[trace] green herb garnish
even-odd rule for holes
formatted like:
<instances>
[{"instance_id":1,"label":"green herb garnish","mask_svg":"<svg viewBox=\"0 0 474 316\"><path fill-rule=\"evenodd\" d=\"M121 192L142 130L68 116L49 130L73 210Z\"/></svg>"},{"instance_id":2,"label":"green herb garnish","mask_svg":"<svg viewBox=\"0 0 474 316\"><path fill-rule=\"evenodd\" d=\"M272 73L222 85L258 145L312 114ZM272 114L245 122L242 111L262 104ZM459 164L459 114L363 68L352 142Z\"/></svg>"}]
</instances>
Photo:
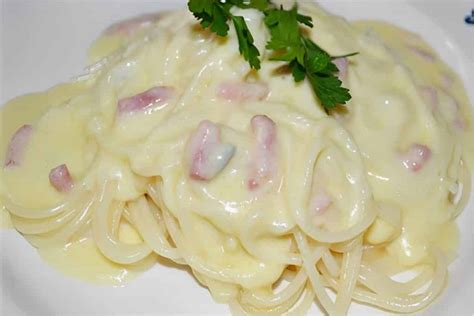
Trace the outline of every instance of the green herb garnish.
<instances>
[{"instance_id":1,"label":"green herb garnish","mask_svg":"<svg viewBox=\"0 0 474 316\"><path fill-rule=\"evenodd\" d=\"M298 13L296 5L290 10L274 7L269 0L227 0L223 1L217 0L189 0L188 8L200 22L203 28L208 28L219 36L227 36L229 29L229 20L233 23L238 39L240 53L253 69L260 70L260 53L256 47L252 36L243 17L233 15L229 10L234 6L257 9L265 14L265 24L269 30L271 37L265 48L273 51L271 60L287 62L295 81L299 82L307 78L311 85L317 97L326 110L333 108L350 100L351 96L347 88L342 87L342 83L337 76L338 70L332 59L351 56L356 54L333 57L321 48L302 32L302 26L313 28L312 18Z\"/></svg>"},{"instance_id":2,"label":"green herb garnish","mask_svg":"<svg viewBox=\"0 0 474 316\"><path fill-rule=\"evenodd\" d=\"M210 28L210 30L218 35L223 37L227 36L229 29L228 21L232 21L238 37L239 47L240 54L249 62L251 68L260 69L260 53L254 44L254 40L243 17L234 15L229 12L233 5L243 8L254 8L263 11L268 7L269 3L267 0L246 1L242 0L230 0L223 2L216 0L189 0L188 4L188 8L199 21L203 28Z\"/></svg>"}]
</instances>

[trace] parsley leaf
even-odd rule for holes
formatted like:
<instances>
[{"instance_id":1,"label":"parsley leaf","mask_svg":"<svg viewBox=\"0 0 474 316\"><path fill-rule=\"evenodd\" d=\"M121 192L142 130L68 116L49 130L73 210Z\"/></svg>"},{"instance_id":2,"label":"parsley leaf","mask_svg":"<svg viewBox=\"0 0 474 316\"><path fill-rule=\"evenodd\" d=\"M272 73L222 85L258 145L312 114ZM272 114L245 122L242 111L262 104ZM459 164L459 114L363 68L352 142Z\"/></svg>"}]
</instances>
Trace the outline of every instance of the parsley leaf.
<instances>
[{"instance_id":1,"label":"parsley leaf","mask_svg":"<svg viewBox=\"0 0 474 316\"><path fill-rule=\"evenodd\" d=\"M298 22L303 24L311 28L313 27L312 19L311 17L299 14L297 14L297 20Z\"/></svg>"},{"instance_id":2,"label":"parsley leaf","mask_svg":"<svg viewBox=\"0 0 474 316\"><path fill-rule=\"evenodd\" d=\"M295 61L291 61L289 65L291 70L292 70L292 74L295 81L295 82L299 82L304 80L306 76L306 73L304 68L301 64L294 60Z\"/></svg>"},{"instance_id":3,"label":"parsley leaf","mask_svg":"<svg viewBox=\"0 0 474 316\"><path fill-rule=\"evenodd\" d=\"M239 50L244 59L248 61L251 67L255 69L260 69L260 62L259 58L260 54L257 48L253 44L254 40L247 26L243 17L239 16L232 16L232 20L237 34L239 45Z\"/></svg>"},{"instance_id":4,"label":"parsley leaf","mask_svg":"<svg viewBox=\"0 0 474 316\"><path fill-rule=\"evenodd\" d=\"M229 27L228 20L232 20L238 39L240 53L253 69L260 69L260 53L254 43L253 37L243 17L239 16L235 16L229 11L233 5L244 8L254 8L262 10L269 5L268 0L255 0L250 2L243 0L230 0L226 2L222 2L218 0L188 0L188 8L198 20L203 28L210 28L210 30L220 36L224 37L228 35Z\"/></svg>"},{"instance_id":5,"label":"parsley leaf","mask_svg":"<svg viewBox=\"0 0 474 316\"><path fill-rule=\"evenodd\" d=\"M326 110L334 107L340 104L344 104L352 98L348 89L342 87L342 82L337 78L338 69L332 61L334 58L321 48L308 37L303 34L300 29L300 24L313 27L312 18L297 13L297 8L295 5L292 9L288 10L281 8L275 8L266 11L265 23L269 30L271 35L271 39L267 44L266 48L274 51L271 60L288 61L295 82L299 82L303 80L307 77L312 87L314 92Z\"/></svg>"},{"instance_id":6,"label":"parsley leaf","mask_svg":"<svg viewBox=\"0 0 474 316\"><path fill-rule=\"evenodd\" d=\"M320 73L316 73L312 74L306 74L316 94L326 109L330 109L340 104L344 104L351 99L351 96L348 89L342 87L342 83L336 76L328 75Z\"/></svg>"},{"instance_id":7,"label":"parsley leaf","mask_svg":"<svg viewBox=\"0 0 474 316\"><path fill-rule=\"evenodd\" d=\"M225 11L224 7L217 2L212 0L190 0L188 3L188 8L198 20L203 28L207 28L210 27L211 31L215 33L220 36L226 36L228 33L229 27L227 23L227 14Z\"/></svg>"}]
</instances>

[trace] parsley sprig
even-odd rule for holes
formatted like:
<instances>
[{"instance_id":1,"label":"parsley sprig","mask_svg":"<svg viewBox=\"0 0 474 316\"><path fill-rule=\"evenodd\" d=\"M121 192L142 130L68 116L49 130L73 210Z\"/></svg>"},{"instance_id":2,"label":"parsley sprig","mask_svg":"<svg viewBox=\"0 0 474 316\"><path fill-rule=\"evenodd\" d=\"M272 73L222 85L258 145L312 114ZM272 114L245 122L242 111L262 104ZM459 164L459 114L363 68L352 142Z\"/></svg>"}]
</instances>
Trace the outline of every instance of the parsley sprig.
<instances>
[{"instance_id":1,"label":"parsley sprig","mask_svg":"<svg viewBox=\"0 0 474 316\"><path fill-rule=\"evenodd\" d=\"M233 6L237 6L241 8L253 8L262 11L266 9L269 5L269 0L255 0L251 1L241 0L229 0L222 2L219 0L189 0L188 5L189 9L198 20L203 28L210 28L210 30L218 35L223 37L227 36L229 29L228 21L231 20L234 26L238 38L240 54L249 62L251 68L260 69L260 53L254 43L253 37L243 17L234 15L229 11Z\"/></svg>"},{"instance_id":2,"label":"parsley sprig","mask_svg":"<svg viewBox=\"0 0 474 316\"><path fill-rule=\"evenodd\" d=\"M257 9L265 14L265 23L270 33L271 37L265 49L273 51L270 60L287 62L296 83L308 79L317 97L326 110L333 108L350 100L351 96L347 88L342 87L342 83L337 76L339 70L332 61L337 58L349 57L356 54L333 57L311 40L303 31L303 27L313 28L312 18L298 13L296 5L290 10L274 7L269 0L189 0L188 5L189 9L200 22L203 28L208 28L219 36L227 36L229 29L228 21L232 21L237 34L239 45L239 50L244 59L248 61L251 67L257 70L260 69L260 53L254 44L253 37L242 16L235 16L229 11L233 6Z\"/></svg>"}]
</instances>

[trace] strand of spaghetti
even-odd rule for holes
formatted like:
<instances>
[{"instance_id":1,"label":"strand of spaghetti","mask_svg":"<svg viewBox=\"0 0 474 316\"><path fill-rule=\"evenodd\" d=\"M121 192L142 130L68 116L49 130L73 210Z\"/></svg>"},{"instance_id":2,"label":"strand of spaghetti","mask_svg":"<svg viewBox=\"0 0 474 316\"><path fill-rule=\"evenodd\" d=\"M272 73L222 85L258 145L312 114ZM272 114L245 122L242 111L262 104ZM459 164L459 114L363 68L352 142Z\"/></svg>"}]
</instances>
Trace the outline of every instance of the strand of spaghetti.
<instances>
[{"instance_id":1,"label":"strand of spaghetti","mask_svg":"<svg viewBox=\"0 0 474 316\"><path fill-rule=\"evenodd\" d=\"M195 277L202 285L207 287L213 298L216 302L220 303L224 303L228 304L230 301L234 301L238 299L239 294L240 290L240 286L236 284L232 283L227 283L216 280L208 277L198 272L199 271L192 270L192 272Z\"/></svg>"},{"instance_id":2,"label":"strand of spaghetti","mask_svg":"<svg viewBox=\"0 0 474 316\"><path fill-rule=\"evenodd\" d=\"M383 203L377 203L378 205L377 210L378 208L378 217L392 226L398 230L400 230L402 225L402 218L401 211L399 208L392 205L389 206Z\"/></svg>"},{"instance_id":3,"label":"strand of spaghetti","mask_svg":"<svg viewBox=\"0 0 474 316\"><path fill-rule=\"evenodd\" d=\"M42 219L28 219L12 215L11 219L15 229L24 234L41 234L49 232L57 229L64 225L74 217L78 211L78 205L74 205L74 207L55 216Z\"/></svg>"},{"instance_id":4,"label":"strand of spaghetti","mask_svg":"<svg viewBox=\"0 0 474 316\"><path fill-rule=\"evenodd\" d=\"M210 291L213 298L217 303L226 303L237 298L239 294L240 290L240 286L234 283L228 283L213 279L203 275L196 271L193 271L193 274L198 278L199 278L201 283L208 287L209 291Z\"/></svg>"},{"instance_id":5,"label":"strand of spaghetti","mask_svg":"<svg viewBox=\"0 0 474 316\"><path fill-rule=\"evenodd\" d=\"M182 264L186 264L186 262L182 255L176 246L176 244L170 234L167 227L164 216L163 211L165 208L161 195L160 191L156 189L158 181L155 185L150 184L148 187L148 193L151 200L149 203L151 208L156 210L152 213L156 221L158 221L160 227L166 234L165 238L169 245L171 249L176 249L179 254L180 254L180 258L173 259L175 263Z\"/></svg>"},{"instance_id":6,"label":"strand of spaghetti","mask_svg":"<svg viewBox=\"0 0 474 316\"><path fill-rule=\"evenodd\" d=\"M247 316L248 314L243 308L239 301L236 298L235 300L231 300L229 303L229 308L231 312L231 315L236 316Z\"/></svg>"},{"instance_id":7,"label":"strand of spaghetti","mask_svg":"<svg viewBox=\"0 0 474 316\"><path fill-rule=\"evenodd\" d=\"M165 207L161 193L156 187L160 185L157 182L155 185L151 184L148 186L147 191L149 197L150 197L151 201L149 201L150 208L153 210L152 214L155 219L162 229L164 231L165 231L167 236L169 236L166 226L164 222L164 216L162 210Z\"/></svg>"},{"instance_id":8,"label":"strand of spaghetti","mask_svg":"<svg viewBox=\"0 0 474 316\"><path fill-rule=\"evenodd\" d=\"M336 308L336 315L346 315L348 311L351 302L352 294L356 285L359 272L359 269L362 256L362 237L357 237L357 243L352 249L345 253L344 252L341 268L341 272L339 276L339 289L337 295L335 304Z\"/></svg>"},{"instance_id":9,"label":"strand of spaghetti","mask_svg":"<svg viewBox=\"0 0 474 316\"><path fill-rule=\"evenodd\" d=\"M122 217L129 223L134 226L136 226L133 220L129 209L129 205L127 203L127 205L122 211Z\"/></svg>"},{"instance_id":10,"label":"strand of spaghetti","mask_svg":"<svg viewBox=\"0 0 474 316\"><path fill-rule=\"evenodd\" d=\"M159 224L162 230L166 232L166 228L163 221L164 221L163 215L161 214L160 205L156 204L147 191L147 196L146 198L148 206L150 209L150 213L158 224Z\"/></svg>"},{"instance_id":11,"label":"strand of spaghetti","mask_svg":"<svg viewBox=\"0 0 474 316\"><path fill-rule=\"evenodd\" d=\"M323 277L325 285L336 293L338 289L339 285L335 277L332 276L328 269L324 264L323 262L318 262L316 266L320 272L322 277Z\"/></svg>"},{"instance_id":12,"label":"strand of spaghetti","mask_svg":"<svg viewBox=\"0 0 474 316\"><path fill-rule=\"evenodd\" d=\"M382 293L392 295L403 295L412 293L420 289L424 285L428 283L433 275L433 272L426 268L414 278L404 283L394 281L388 276L381 273L374 268L369 266L367 263L363 262L361 264L359 276L359 282L376 293Z\"/></svg>"},{"instance_id":13,"label":"strand of spaghetti","mask_svg":"<svg viewBox=\"0 0 474 316\"><path fill-rule=\"evenodd\" d=\"M177 253L179 253L180 257L181 258L175 258L174 261L179 264L185 264L185 262L180 253L179 250L174 242L171 237L166 225L162 211L161 212L162 207L155 204L154 204L153 200L148 200L148 202L150 209L154 210L152 215L155 219L160 227L160 229L165 233L164 237L167 243L171 249L176 249Z\"/></svg>"},{"instance_id":14,"label":"strand of spaghetti","mask_svg":"<svg viewBox=\"0 0 474 316\"><path fill-rule=\"evenodd\" d=\"M63 212L67 209L69 209L71 204L73 204L74 199L69 198L60 204L54 206L50 208L42 209L33 209L24 207L16 204L8 199L5 199L4 204L10 213L18 217L36 219L41 219L51 217Z\"/></svg>"},{"instance_id":15,"label":"strand of spaghetti","mask_svg":"<svg viewBox=\"0 0 474 316\"><path fill-rule=\"evenodd\" d=\"M370 263L371 266L379 271L384 275L391 276L404 272L406 268L399 264L397 258L391 256L387 256L384 249L376 248L366 248L366 245L364 245L364 253L363 260Z\"/></svg>"},{"instance_id":16,"label":"strand of spaghetti","mask_svg":"<svg viewBox=\"0 0 474 316\"><path fill-rule=\"evenodd\" d=\"M331 300L323 286L322 287L320 276L315 266L316 262L312 261L309 261L310 256L311 256L308 244L306 238L301 231L297 230L294 234L299 249L303 259L303 266L307 274L312 285L314 291L318 300L321 304L325 311L330 315L334 314L335 310L334 304ZM325 248L319 246L316 251L321 251L321 257L325 249Z\"/></svg>"},{"instance_id":17,"label":"strand of spaghetti","mask_svg":"<svg viewBox=\"0 0 474 316\"><path fill-rule=\"evenodd\" d=\"M472 180L467 166L465 162L461 161L462 170L460 170L460 177L459 182L461 186L462 184L462 191L461 196L458 202L455 206L455 210L452 218L456 218L462 211L466 206L469 200L472 188Z\"/></svg>"},{"instance_id":18,"label":"strand of spaghetti","mask_svg":"<svg viewBox=\"0 0 474 316\"><path fill-rule=\"evenodd\" d=\"M243 310L247 312L251 315L256 315L254 314L261 315L280 315L284 314L295 306L296 306L298 302L302 297L305 288L304 286L298 290L295 295L291 296L286 300L281 302L281 304L270 306L256 307L250 304L246 304L240 300L239 302L241 305Z\"/></svg>"},{"instance_id":19,"label":"strand of spaghetti","mask_svg":"<svg viewBox=\"0 0 474 316\"><path fill-rule=\"evenodd\" d=\"M163 208L163 200L160 192L157 188L158 184L158 182L157 180L155 184L150 184L147 188L147 192L150 197L155 204L161 209Z\"/></svg>"},{"instance_id":20,"label":"strand of spaghetti","mask_svg":"<svg viewBox=\"0 0 474 316\"><path fill-rule=\"evenodd\" d=\"M329 249L325 251L322 257L322 260L324 264L327 268L331 275L331 276L336 277L338 277L340 273L340 269L339 265L332 254L330 250Z\"/></svg>"},{"instance_id":21,"label":"strand of spaghetti","mask_svg":"<svg viewBox=\"0 0 474 316\"><path fill-rule=\"evenodd\" d=\"M357 287L354 291L353 296L353 300L374 306L378 306L393 312L406 313L414 312L423 308L424 307L416 307L423 301L423 297L420 295L416 297L414 296L405 296L401 295L399 296L391 294L391 291L386 291L382 290L378 293L369 292L362 288ZM329 287L336 289L339 287L336 280L332 278L324 265L319 267Z\"/></svg>"},{"instance_id":22,"label":"strand of spaghetti","mask_svg":"<svg viewBox=\"0 0 474 316\"><path fill-rule=\"evenodd\" d=\"M161 210L162 206L156 205L152 198L148 196L147 201L148 206L150 210L150 213L160 227L160 228L164 233L166 239L171 248L177 248L169 243L169 234L167 230L166 226L164 222L164 218Z\"/></svg>"},{"instance_id":23,"label":"strand of spaghetti","mask_svg":"<svg viewBox=\"0 0 474 316\"><path fill-rule=\"evenodd\" d=\"M171 248L176 249L180 253L180 257L173 260L179 264L187 264L185 259L182 253L182 249L178 249L176 242L173 238L172 234L170 232L170 228L166 220L165 211L167 209L164 203L162 195L160 190L161 186L161 181L157 180L154 184L149 184L147 189L149 197L151 198L151 204L154 205L159 212L154 212L154 217L162 223L163 227L163 231L165 231L167 236L166 239Z\"/></svg>"},{"instance_id":24,"label":"strand of spaghetti","mask_svg":"<svg viewBox=\"0 0 474 316\"><path fill-rule=\"evenodd\" d=\"M289 282L293 280L295 277L297 273L297 272L292 269L294 267L288 266L287 269L284 270L280 277L280 280L283 281Z\"/></svg>"},{"instance_id":25,"label":"strand of spaghetti","mask_svg":"<svg viewBox=\"0 0 474 316\"><path fill-rule=\"evenodd\" d=\"M368 291L362 288L356 287L353 293L353 299L359 302L383 308L390 311L402 313L412 313L420 310L426 307L433 301L443 288L445 282L447 271L447 265L446 260L441 252L435 249L433 252L435 259L436 269L430 284L423 294L409 295L391 295L388 293L381 293L377 294ZM322 272L330 287L337 291L338 289L338 283L332 278L324 267L321 268Z\"/></svg>"},{"instance_id":26,"label":"strand of spaghetti","mask_svg":"<svg viewBox=\"0 0 474 316\"><path fill-rule=\"evenodd\" d=\"M113 262L124 264L130 264L141 260L148 256L153 251L144 242L136 245L125 244L117 239L112 232L111 220L117 213L122 211L118 208L113 208L113 199L116 189L116 184L114 183L106 182L103 187L98 204L93 215L92 226L93 235L97 245L102 254Z\"/></svg>"},{"instance_id":27,"label":"strand of spaghetti","mask_svg":"<svg viewBox=\"0 0 474 316\"><path fill-rule=\"evenodd\" d=\"M145 241L153 250L155 252L161 256L172 260L181 259L181 255L179 254L179 250L170 246L167 240L165 233L158 224L153 216L150 212L146 198L142 196L135 201L128 204L131 212L131 217L139 232Z\"/></svg>"},{"instance_id":28,"label":"strand of spaghetti","mask_svg":"<svg viewBox=\"0 0 474 316\"><path fill-rule=\"evenodd\" d=\"M125 202L117 201L112 201L111 205L111 209L115 210L111 213L110 220L110 229L111 235L114 239L118 240L118 236L120 227L120 224L124 208L125 208Z\"/></svg>"},{"instance_id":29,"label":"strand of spaghetti","mask_svg":"<svg viewBox=\"0 0 474 316\"><path fill-rule=\"evenodd\" d=\"M300 268L295 277L289 283L284 289L277 293L272 293L272 295L263 295L251 290L244 290L241 295L241 301L242 303L254 306L258 308L271 307L279 305L288 300L292 297L300 290L304 288L307 281L307 276L303 268Z\"/></svg>"},{"instance_id":30,"label":"strand of spaghetti","mask_svg":"<svg viewBox=\"0 0 474 316\"><path fill-rule=\"evenodd\" d=\"M320 260L321 260L324 253L327 249L326 245L323 246L319 245L309 257L308 259L310 262L314 262L315 264Z\"/></svg>"},{"instance_id":31,"label":"strand of spaghetti","mask_svg":"<svg viewBox=\"0 0 474 316\"><path fill-rule=\"evenodd\" d=\"M306 287L302 301L300 302L293 308L286 313L287 316L298 316L307 314L308 311L313 303L315 295L313 290L309 284Z\"/></svg>"},{"instance_id":32,"label":"strand of spaghetti","mask_svg":"<svg viewBox=\"0 0 474 316\"><path fill-rule=\"evenodd\" d=\"M154 185L150 184L148 187L148 194L150 198L150 208L154 209L153 215L157 221L166 233L168 238L168 241L172 241L165 220L164 214L164 210L167 209L164 203L162 195L160 188L162 187L162 183L158 180Z\"/></svg>"},{"instance_id":33,"label":"strand of spaghetti","mask_svg":"<svg viewBox=\"0 0 474 316\"><path fill-rule=\"evenodd\" d=\"M83 226L87 224L91 218L91 215L93 211L95 201L96 200L92 199L86 202L79 213L72 220L62 227L57 230L53 231L43 234L25 235L25 238L34 246L38 248L42 247L61 246L68 243L73 235L80 230Z\"/></svg>"},{"instance_id":34,"label":"strand of spaghetti","mask_svg":"<svg viewBox=\"0 0 474 316\"><path fill-rule=\"evenodd\" d=\"M193 275L197 280L198 282L202 284L202 285L207 287L207 283L205 277L200 273L196 271L192 270Z\"/></svg>"},{"instance_id":35,"label":"strand of spaghetti","mask_svg":"<svg viewBox=\"0 0 474 316\"><path fill-rule=\"evenodd\" d=\"M421 310L431 303L441 291L445 280L444 276L435 276L432 281L432 284L425 294L415 295L406 297L402 296L398 296L388 297L381 295L374 294L365 290L360 289L355 291L353 296L354 300L364 303L380 307L394 312L405 313L413 313Z\"/></svg>"},{"instance_id":36,"label":"strand of spaghetti","mask_svg":"<svg viewBox=\"0 0 474 316\"><path fill-rule=\"evenodd\" d=\"M364 217L360 222L345 230L340 232L330 232L322 230L317 228L313 228L313 232L319 235L318 241L326 243L337 242L341 242L345 240L348 240L360 234L366 230L372 223L376 216L376 212L370 212L370 215Z\"/></svg>"},{"instance_id":37,"label":"strand of spaghetti","mask_svg":"<svg viewBox=\"0 0 474 316\"><path fill-rule=\"evenodd\" d=\"M360 241L357 237L350 240L333 244L330 246L330 250L336 253L343 254L344 254L350 251L360 244ZM363 245L363 247L365 246L367 245Z\"/></svg>"}]
</instances>

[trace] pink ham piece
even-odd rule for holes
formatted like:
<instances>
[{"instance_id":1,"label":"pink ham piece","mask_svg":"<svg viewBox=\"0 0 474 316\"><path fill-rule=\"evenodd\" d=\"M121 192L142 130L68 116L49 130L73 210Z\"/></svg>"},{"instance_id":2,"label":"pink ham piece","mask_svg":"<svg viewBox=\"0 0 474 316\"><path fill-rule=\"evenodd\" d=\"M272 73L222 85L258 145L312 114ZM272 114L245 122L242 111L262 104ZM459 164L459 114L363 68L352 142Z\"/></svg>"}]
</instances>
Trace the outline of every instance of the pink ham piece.
<instances>
[{"instance_id":1,"label":"pink ham piece","mask_svg":"<svg viewBox=\"0 0 474 316\"><path fill-rule=\"evenodd\" d=\"M437 91L434 87L430 86L422 86L418 87L418 89L419 94L420 94L425 102L429 107L432 111L433 111L437 110L439 102Z\"/></svg>"},{"instance_id":2,"label":"pink ham piece","mask_svg":"<svg viewBox=\"0 0 474 316\"><path fill-rule=\"evenodd\" d=\"M145 28L150 26L159 19L159 14L146 14L137 17L121 21L110 26L103 33L110 36L117 35L124 35L129 36L134 34L138 31Z\"/></svg>"},{"instance_id":3,"label":"pink ham piece","mask_svg":"<svg viewBox=\"0 0 474 316\"><path fill-rule=\"evenodd\" d=\"M323 215L332 203L332 199L327 193L319 191L311 197L309 205L309 209L316 215Z\"/></svg>"},{"instance_id":4,"label":"pink ham piece","mask_svg":"<svg viewBox=\"0 0 474 316\"><path fill-rule=\"evenodd\" d=\"M450 74L446 73L442 73L441 76L441 81L443 86L447 89L453 88L452 87L455 81L454 79Z\"/></svg>"},{"instance_id":5,"label":"pink ham piece","mask_svg":"<svg viewBox=\"0 0 474 316\"><path fill-rule=\"evenodd\" d=\"M59 192L65 193L66 192L70 191L73 187L74 185L73 180L66 165L62 164L52 169L49 174L49 178L50 182L55 189Z\"/></svg>"},{"instance_id":6,"label":"pink ham piece","mask_svg":"<svg viewBox=\"0 0 474 316\"><path fill-rule=\"evenodd\" d=\"M429 160L431 158L432 154L431 150L425 145L415 143L411 145L407 152L402 155L402 162L405 167L409 170L416 173L416 172L420 171Z\"/></svg>"},{"instance_id":7,"label":"pink ham piece","mask_svg":"<svg viewBox=\"0 0 474 316\"><path fill-rule=\"evenodd\" d=\"M408 49L415 54L423 59L428 62L435 62L436 60L436 56L435 56L431 53L419 47L412 45L407 45Z\"/></svg>"},{"instance_id":8,"label":"pink ham piece","mask_svg":"<svg viewBox=\"0 0 474 316\"><path fill-rule=\"evenodd\" d=\"M269 89L267 84L263 83L228 82L219 85L217 94L219 98L233 102L259 101L265 99L269 93Z\"/></svg>"},{"instance_id":9,"label":"pink ham piece","mask_svg":"<svg viewBox=\"0 0 474 316\"><path fill-rule=\"evenodd\" d=\"M466 121L464 117L462 115L458 101L453 97L449 94L448 97L447 101L445 105L447 106L454 117L453 121L452 122L454 129L458 131L464 131L466 128Z\"/></svg>"},{"instance_id":10,"label":"pink ham piece","mask_svg":"<svg viewBox=\"0 0 474 316\"><path fill-rule=\"evenodd\" d=\"M337 58L331 61L336 65L336 66L338 69L339 70L338 75L339 80L343 81L347 78L348 72L348 59L346 58Z\"/></svg>"},{"instance_id":11,"label":"pink ham piece","mask_svg":"<svg viewBox=\"0 0 474 316\"><path fill-rule=\"evenodd\" d=\"M190 167L189 171L189 175L193 180L207 181L212 179L223 170L235 153L235 146L221 142L220 137L220 130L217 125L207 120L203 120L199 125L196 131L192 133L188 142L186 150L188 162Z\"/></svg>"},{"instance_id":12,"label":"pink ham piece","mask_svg":"<svg viewBox=\"0 0 474 316\"><path fill-rule=\"evenodd\" d=\"M25 150L29 142L33 129L31 125L24 125L18 129L12 137L7 150L6 157L4 164L4 168L11 168L16 167L21 165L25 152Z\"/></svg>"},{"instance_id":13,"label":"pink ham piece","mask_svg":"<svg viewBox=\"0 0 474 316\"><path fill-rule=\"evenodd\" d=\"M117 112L119 116L129 114L133 114L138 112L142 112L148 109L153 106L159 105L164 103L173 97L175 91L174 88L165 86L157 86L133 96L119 100L118 103Z\"/></svg>"},{"instance_id":14,"label":"pink ham piece","mask_svg":"<svg viewBox=\"0 0 474 316\"><path fill-rule=\"evenodd\" d=\"M309 218L313 224L317 227L323 227L327 220L327 216L324 216L333 202L332 198L324 191L319 190L312 194L309 204L309 211L310 216Z\"/></svg>"},{"instance_id":15,"label":"pink ham piece","mask_svg":"<svg viewBox=\"0 0 474 316\"><path fill-rule=\"evenodd\" d=\"M265 115L256 115L251 120L251 126L256 139L252 160L250 167L250 176L247 183L249 190L255 190L266 182L270 181L276 172L277 166L276 147L277 143L276 138L277 135L275 122Z\"/></svg>"}]
</instances>

